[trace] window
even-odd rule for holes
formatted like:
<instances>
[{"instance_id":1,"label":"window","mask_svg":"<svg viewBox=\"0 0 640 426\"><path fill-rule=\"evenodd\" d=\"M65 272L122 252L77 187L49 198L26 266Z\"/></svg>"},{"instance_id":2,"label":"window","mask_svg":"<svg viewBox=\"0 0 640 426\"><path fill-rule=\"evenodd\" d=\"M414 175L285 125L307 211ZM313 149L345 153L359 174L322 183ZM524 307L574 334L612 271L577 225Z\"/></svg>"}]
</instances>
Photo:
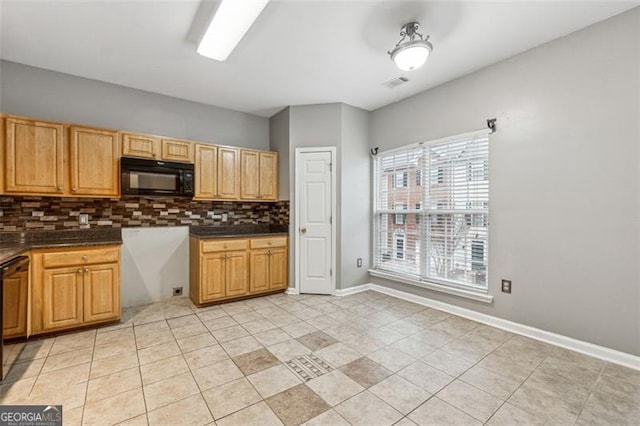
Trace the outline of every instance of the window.
<instances>
[{"instance_id":1,"label":"window","mask_svg":"<svg viewBox=\"0 0 640 426\"><path fill-rule=\"evenodd\" d=\"M394 217L394 224L399 225L404 225L405 221L405 215L403 214L395 214ZM401 203L396 203L394 207L395 210L406 210L406 205L405 205Z\"/></svg>"},{"instance_id":2,"label":"window","mask_svg":"<svg viewBox=\"0 0 640 426\"><path fill-rule=\"evenodd\" d=\"M402 172L400 172L395 174L394 187L396 188L400 188L407 187L408 175L406 171Z\"/></svg>"},{"instance_id":3,"label":"window","mask_svg":"<svg viewBox=\"0 0 640 426\"><path fill-rule=\"evenodd\" d=\"M405 256L405 235L402 233L395 233L394 236L394 259L400 260L404 260Z\"/></svg>"},{"instance_id":4,"label":"window","mask_svg":"<svg viewBox=\"0 0 640 426\"><path fill-rule=\"evenodd\" d=\"M374 209L375 221L375 247L374 268L415 279L458 287L486 290L488 265L489 157L489 141L488 132L482 131L429 143L419 144L379 153L374 159L376 192ZM407 188L407 175L416 177L416 185ZM396 210L406 210L403 214L396 214ZM408 210L407 206L415 206L415 210Z\"/></svg>"}]
</instances>

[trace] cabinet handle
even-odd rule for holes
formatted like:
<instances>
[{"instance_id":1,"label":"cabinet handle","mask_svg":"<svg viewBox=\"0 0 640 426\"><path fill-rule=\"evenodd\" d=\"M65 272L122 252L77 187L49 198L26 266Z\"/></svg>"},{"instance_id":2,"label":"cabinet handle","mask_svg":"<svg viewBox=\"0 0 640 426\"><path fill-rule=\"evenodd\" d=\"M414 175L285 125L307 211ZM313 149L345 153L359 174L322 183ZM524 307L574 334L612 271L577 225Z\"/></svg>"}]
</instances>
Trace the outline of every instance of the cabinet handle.
<instances>
[{"instance_id":1,"label":"cabinet handle","mask_svg":"<svg viewBox=\"0 0 640 426\"><path fill-rule=\"evenodd\" d=\"M153 157L155 158L156 157L156 153L153 153L152 156Z\"/></svg>"},{"instance_id":2,"label":"cabinet handle","mask_svg":"<svg viewBox=\"0 0 640 426\"><path fill-rule=\"evenodd\" d=\"M270 242L269 240L268 245L271 246L272 244L271 240Z\"/></svg>"},{"instance_id":3,"label":"cabinet handle","mask_svg":"<svg viewBox=\"0 0 640 426\"><path fill-rule=\"evenodd\" d=\"M267 253L268 256L271 256L272 254L270 251L270 249Z\"/></svg>"},{"instance_id":4,"label":"cabinet handle","mask_svg":"<svg viewBox=\"0 0 640 426\"><path fill-rule=\"evenodd\" d=\"M77 272L79 274L83 273L82 272L82 269L78 269Z\"/></svg>"},{"instance_id":5,"label":"cabinet handle","mask_svg":"<svg viewBox=\"0 0 640 426\"><path fill-rule=\"evenodd\" d=\"M58 191L62 191L63 187L62 189L62 186L58 186L57 189Z\"/></svg>"},{"instance_id":6,"label":"cabinet handle","mask_svg":"<svg viewBox=\"0 0 640 426\"><path fill-rule=\"evenodd\" d=\"M85 255L83 255L82 258L83 261L87 261L87 256Z\"/></svg>"},{"instance_id":7,"label":"cabinet handle","mask_svg":"<svg viewBox=\"0 0 640 426\"><path fill-rule=\"evenodd\" d=\"M76 186L75 188L74 186L72 189L72 192L76 192L77 190Z\"/></svg>"},{"instance_id":8,"label":"cabinet handle","mask_svg":"<svg viewBox=\"0 0 640 426\"><path fill-rule=\"evenodd\" d=\"M85 273L88 273L89 271L86 267L84 270Z\"/></svg>"}]
</instances>

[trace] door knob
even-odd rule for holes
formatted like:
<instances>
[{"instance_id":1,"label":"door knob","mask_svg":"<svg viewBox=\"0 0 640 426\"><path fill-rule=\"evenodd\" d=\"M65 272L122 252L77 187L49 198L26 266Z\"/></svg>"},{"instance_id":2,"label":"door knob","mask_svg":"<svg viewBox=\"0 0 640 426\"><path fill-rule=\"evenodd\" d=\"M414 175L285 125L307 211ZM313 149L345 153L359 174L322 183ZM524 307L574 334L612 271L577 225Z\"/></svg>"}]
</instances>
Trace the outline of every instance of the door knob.
<instances>
[{"instance_id":1,"label":"door knob","mask_svg":"<svg viewBox=\"0 0 640 426\"><path fill-rule=\"evenodd\" d=\"M306 234L307 230L306 228L302 228L301 227L300 232L304 234L305 232Z\"/></svg>"}]
</instances>

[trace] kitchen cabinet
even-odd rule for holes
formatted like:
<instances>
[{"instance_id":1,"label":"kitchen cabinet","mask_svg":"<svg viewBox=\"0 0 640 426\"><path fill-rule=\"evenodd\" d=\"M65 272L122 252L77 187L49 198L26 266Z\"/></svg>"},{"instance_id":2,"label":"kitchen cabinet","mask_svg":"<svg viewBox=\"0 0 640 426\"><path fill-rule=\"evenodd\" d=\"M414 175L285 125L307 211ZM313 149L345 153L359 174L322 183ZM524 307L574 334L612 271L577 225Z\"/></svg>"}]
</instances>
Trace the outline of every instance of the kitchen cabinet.
<instances>
[{"instance_id":1,"label":"kitchen cabinet","mask_svg":"<svg viewBox=\"0 0 640 426\"><path fill-rule=\"evenodd\" d=\"M195 144L191 142L168 139L161 139L161 152L160 159L168 161L179 162L194 163L194 152Z\"/></svg>"},{"instance_id":2,"label":"kitchen cabinet","mask_svg":"<svg viewBox=\"0 0 640 426\"><path fill-rule=\"evenodd\" d=\"M4 278L3 313L3 338L21 337L26 336L27 328L27 307L28 285L29 276L28 271L23 271Z\"/></svg>"},{"instance_id":3,"label":"kitchen cabinet","mask_svg":"<svg viewBox=\"0 0 640 426\"><path fill-rule=\"evenodd\" d=\"M122 132L122 155L126 157L131 157L153 159L165 161L194 163L194 142L171 139L150 135L127 132Z\"/></svg>"},{"instance_id":4,"label":"kitchen cabinet","mask_svg":"<svg viewBox=\"0 0 640 426\"><path fill-rule=\"evenodd\" d=\"M113 131L77 126L71 126L69 131L70 139L70 170L71 194L79 196L106 197L111 198L119 196L120 189L119 180L119 169L120 151L117 132Z\"/></svg>"},{"instance_id":5,"label":"kitchen cabinet","mask_svg":"<svg viewBox=\"0 0 640 426\"><path fill-rule=\"evenodd\" d=\"M62 195L65 191L65 130L62 124L36 120L9 117L5 119L4 174L4 192L12 194L39 195Z\"/></svg>"},{"instance_id":6,"label":"kitchen cabinet","mask_svg":"<svg viewBox=\"0 0 640 426\"><path fill-rule=\"evenodd\" d=\"M195 188L194 199L199 200L211 200L217 198L217 157L218 151L216 146L204 144L196 144L195 149Z\"/></svg>"},{"instance_id":7,"label":"kitchen cabinet","mask_svg":"<svg viewBox=\"0 0 640 426\"><path fill-rule=\"evenodd\" d=\"M33 251L33 260L31 332L35 334L64 330L86 325L119 320L121 314L120 297L120 246L110 246L64 249L41 249Z\"/></svg>"},{"instance_id":8,"label":"kitchen cabinet","mask_svg":"<svg viewBox=\"0 0 640 426\"><path fill-rule=\"evenodd\" d=\"M244 200L277 200L277 153L273 152L266 152L250 150L241 150L241 185L240 198Z\"/></svg>"},{"instance_id":9,"label":"kitchen cabinet","mask_svg":"<svg viewBox=\"0 0 640 426\"><path fill-rule=\"evenodd\" d=\"M252 239L250 243L251 247L250 282L250 291L256 292L280 289L285 289L287 285L287 237L278 237L276 238L266 238Z\"/></svg>"},{"instance_id":10,"label":"kitchen cabinet","mask_svg":"<svg viewBox=\"0 0 640 426\"><path fill-rule=\"evenodd\" d=\"M190 267L190 294L195 303L199 304L245 294L249 292L248 269L248 241L243 239L199 241L192 237L190 241L190 254L191 258Z\"/></svg>"},{"instance_id":11,"label":"kitchen cabinet","mask_svg":"<svg viewBox=\"0 0 640 426\"><path fill-rule=\"evenodd\" d=\"M219 146L218 151L217 180L217 199L230 199L232 200L240 198L240 171L239 150L235 148Z\"/></svg>"},{"instance_id":12,"label":"kitchen cabinet","mask_svg":"<svg viewBox=\"0 0 640 426\"><path fill-rule=\"evenodd\" d=\"M155 159L160 157L161 145L161 140L157 137L148 135L125 132L121 133L122 143L122 155L126 157L135 157L140 158Z\"/></svg>"},{"instance_id":13,"label":"kitchen cabinet","mask_svg":"<svg viewBox=\"0 0 640 426\"><path fill-rule=\"evenodd\" d=\"M191 236L190 241L190 296L193 302L197 305L242 298L260 294L274 293L286 289L287 285L287 236L271 237L208 239L202 239Z\"/></svg>"}]
</instances>

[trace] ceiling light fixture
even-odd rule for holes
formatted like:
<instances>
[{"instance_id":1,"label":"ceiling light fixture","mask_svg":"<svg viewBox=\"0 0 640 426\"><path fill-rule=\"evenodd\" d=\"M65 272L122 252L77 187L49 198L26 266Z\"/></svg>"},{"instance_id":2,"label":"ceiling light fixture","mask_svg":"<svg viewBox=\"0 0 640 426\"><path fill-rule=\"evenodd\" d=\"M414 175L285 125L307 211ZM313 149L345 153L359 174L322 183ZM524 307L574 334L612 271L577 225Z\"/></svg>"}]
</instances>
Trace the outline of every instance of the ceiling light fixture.
<instances>
[{"instance_id":1,"label":"ceiling light fixture","mask_svg":"<svg viewBox=\"0 0 640 426\"><path fill-rule=\"evenodd\" d=\"M392 61L396 64L398 68L404 71L410 71L420 68L426 61L433 48L432 44L428 41L429 35L425 39L422 34L418 32L420 25L418 22L411 22L402 26L400 34L401 39L392 50L387 52L390 56Z\"/></svg>"},{"instance_id":2,"label":"ceiling light fixture","mask_svg":"<svg viewBox=\"0 0 640 426\"><path fill-rule=\"evenodd\" d=\"M220 61L225 61L249 29L260 14L268 2L268 0L222 0L197 48L197 53L212 59Z\"/></svg>"}]
</instances>

